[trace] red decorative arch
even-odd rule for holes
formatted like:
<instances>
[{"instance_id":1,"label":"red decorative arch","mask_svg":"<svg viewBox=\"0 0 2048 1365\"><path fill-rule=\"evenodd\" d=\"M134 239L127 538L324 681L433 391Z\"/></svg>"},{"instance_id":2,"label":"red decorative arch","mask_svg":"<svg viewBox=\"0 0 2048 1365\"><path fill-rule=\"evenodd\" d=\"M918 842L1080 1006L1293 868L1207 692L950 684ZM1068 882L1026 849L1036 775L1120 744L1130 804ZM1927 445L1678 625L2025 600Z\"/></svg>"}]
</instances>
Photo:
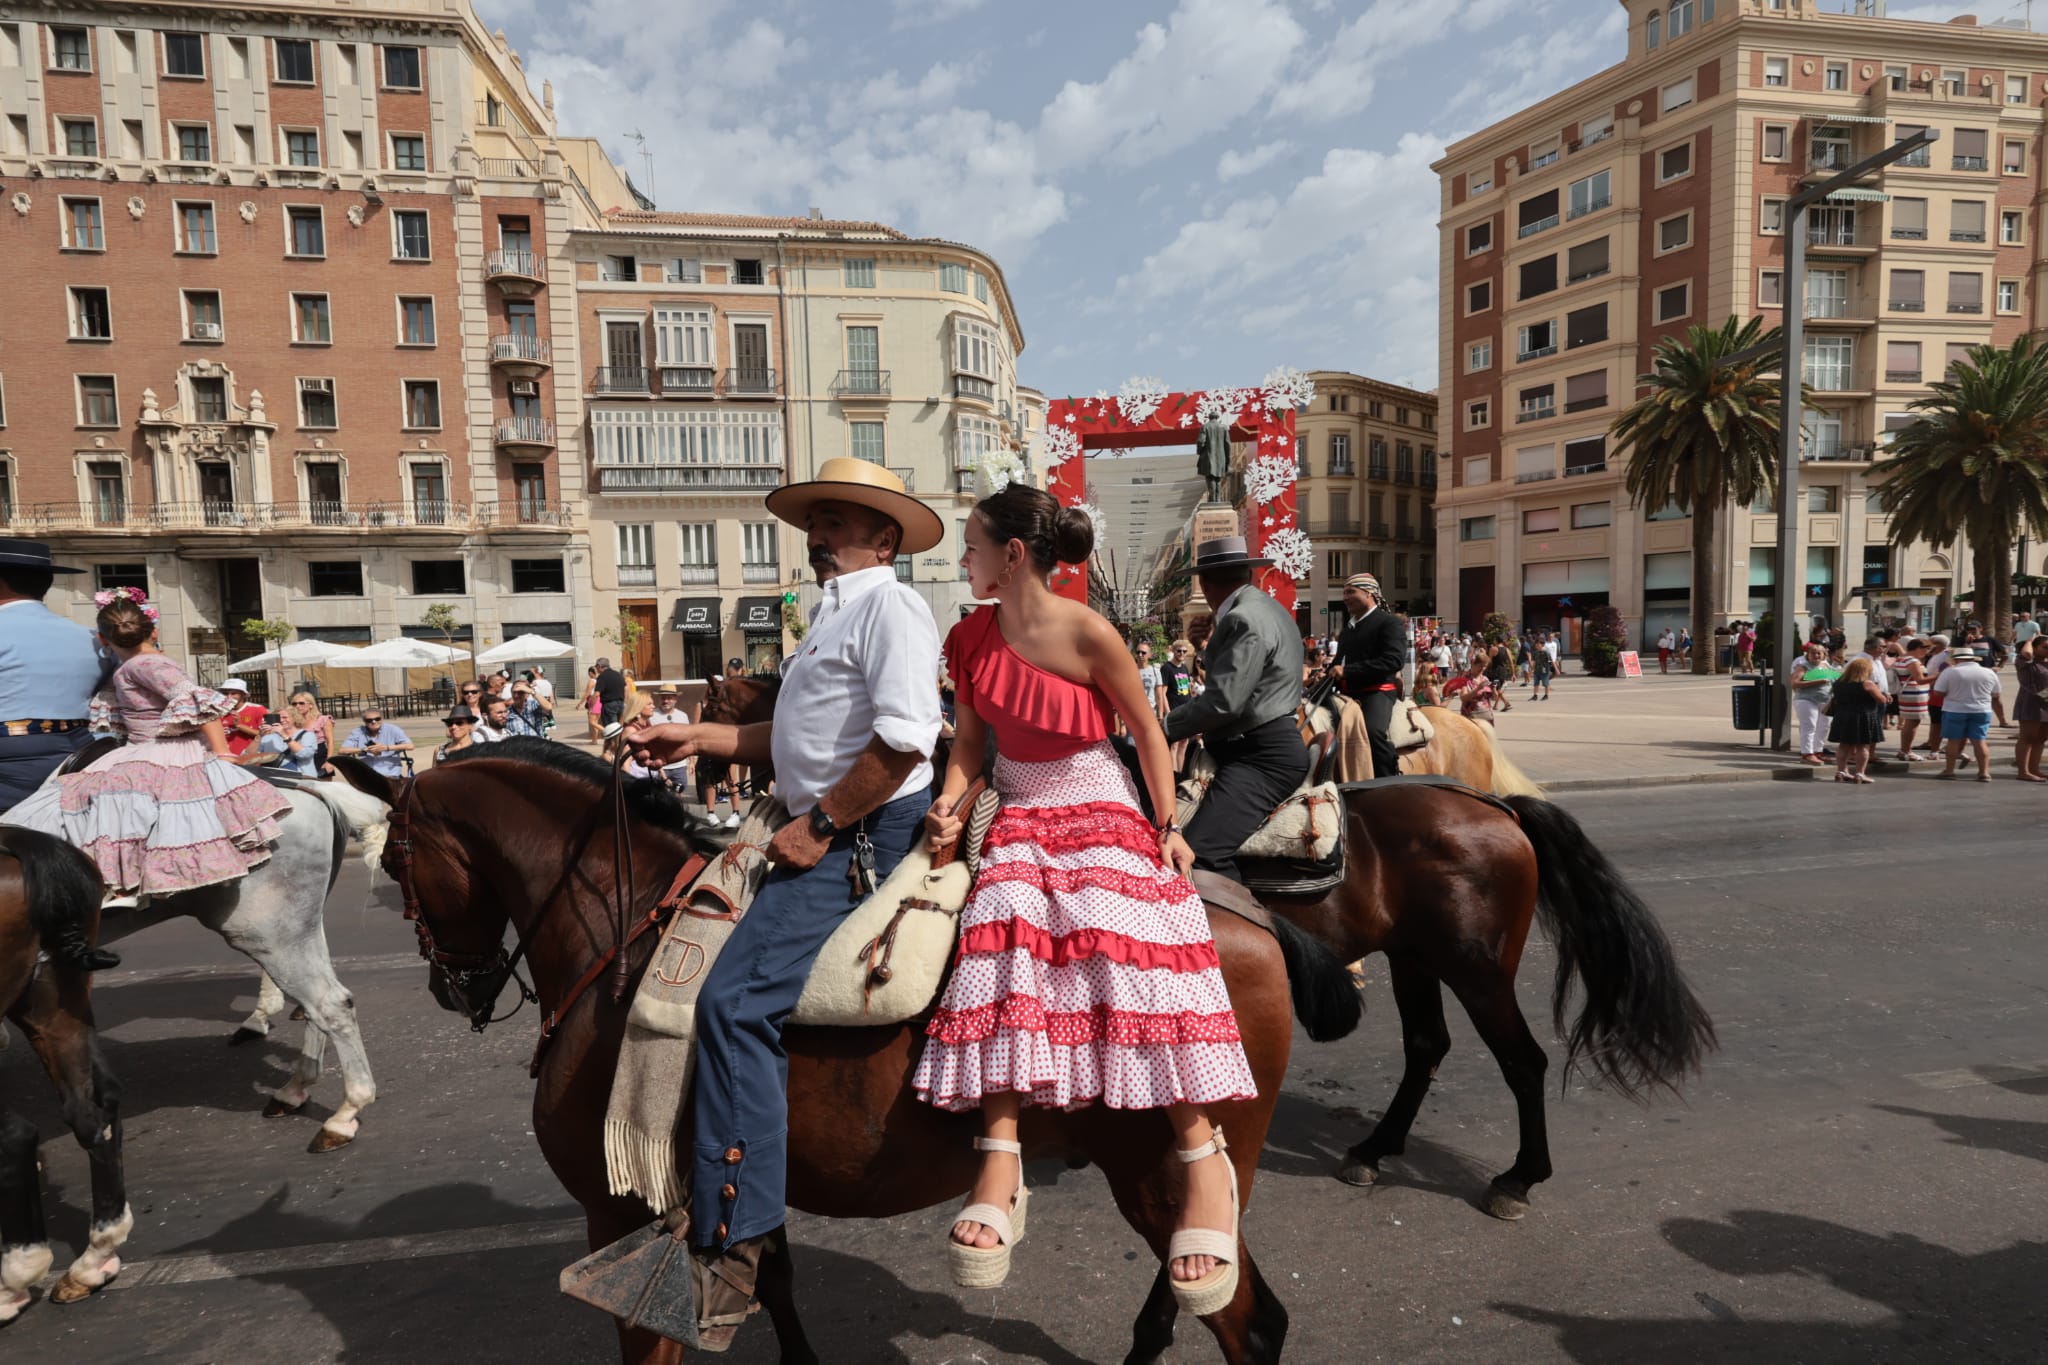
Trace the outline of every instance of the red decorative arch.
<instances>
[{"instance_id":1,"label":"red decorative arch","mask_svg":"<svg viewBox=\"0 0 2048 1365\"><path fill-rule=\"evenodd\" d=\"M1168 393L1135 381L1119 395L1051 400L1046 412L1047 434L1040 452L1048 467L1048 488L1064 506L1079 506L1085 502L1085 457L1088 452L1194 444L1206 416L1229 420L1233 441L1251 444L1240 516L1252 552L1290 555L1305 578L1311 551L1297 520L1294 482L1296 409L1306 406L1313 393L1304 375L1278 370L1259 388ZM1255 583L1291 611L1295 604L1295 576L1278 564L1259 571ZM1061 564L1050 581L1060 594L1085 602L1087 594L1086 566ZM1251 467L1263 459L1279 462L1256 472Z\"/></svg>"}]
</instances>

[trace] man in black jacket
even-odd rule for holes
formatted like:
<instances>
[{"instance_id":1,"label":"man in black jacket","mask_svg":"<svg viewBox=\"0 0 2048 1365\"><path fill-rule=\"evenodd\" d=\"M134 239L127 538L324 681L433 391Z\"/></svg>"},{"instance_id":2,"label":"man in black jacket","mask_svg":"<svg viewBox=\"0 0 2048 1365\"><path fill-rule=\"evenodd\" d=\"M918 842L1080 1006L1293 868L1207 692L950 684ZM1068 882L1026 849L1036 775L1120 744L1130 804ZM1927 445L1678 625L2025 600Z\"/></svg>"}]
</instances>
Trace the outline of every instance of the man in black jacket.
<instances>
[{"instance_id":1,"label":"man in black jacket","mask_svg":"<svg viewBox=\"0 0 2048 1365\"><path fill-rule=\"evenodd\" d=\"M1398 759L1388 734L1406 651L1402 622L1382 605L1381 588L1373 574L1359 573L1347 579L1343 592L1348 620L1339 637L1337 663L1343 693L1360 704L1370 741L1375 779L1398 774Z\"/></svg>"}]
</instances>

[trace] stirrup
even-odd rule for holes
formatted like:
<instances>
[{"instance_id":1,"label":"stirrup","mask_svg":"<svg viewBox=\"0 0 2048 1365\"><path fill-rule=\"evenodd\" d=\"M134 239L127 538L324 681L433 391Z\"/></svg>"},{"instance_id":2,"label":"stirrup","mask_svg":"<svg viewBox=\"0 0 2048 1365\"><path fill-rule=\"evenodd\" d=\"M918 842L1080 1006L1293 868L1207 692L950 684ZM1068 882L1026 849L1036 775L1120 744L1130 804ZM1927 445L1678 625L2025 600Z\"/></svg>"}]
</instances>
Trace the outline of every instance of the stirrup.
<instances>
[{"instance_id":1,"label":"stirrup","mask_svg":"<svg viewBox=\"0 0 2048 1365\"><path fill-rule=\"evenodd\" d=\"M1185 1229L1171 1234L1167 1254L1169 1285L1180 1308L1194 1316L1206 1316L1222 1310L1234 1299L1239 1282L1238 1253L1240 1217L1239 1210L1239 1187L1235 1167L1225 1155L1231 1186L1232 1227L1229 1232L1201 1228ZM1171 1278L1170 1262L1188 1256L1209 1256L1218 1262L1217 1266L1200 1279L1185 1282ZM1211 1140L1194 1149L1175 1149L1180 1162L1189 1164L1227 1152L1222 1128L1213 1128Z\"/></svg>"},{"instance_id":2,"label":"stirrup","mask_svg":"<svg viewBox=\"0 0 2048 1365\"><path fill-rule=\"evenodd\" d=\"M973 1143L975 1150L1007 1153L1018 1157L1018 1187L1008 1210L980 1202L961 1209L954 1222L975 1222L996 1232L999 1244L989 1249L962 1244L947 1231L949 1260L954 1283L965 1288L996 1288L1006 1281L1010 1267L1012 1246L1024 1236L1029 1192L1024 1183L1020 1143L977 1136Z\"/></svg>"}]
</instances>

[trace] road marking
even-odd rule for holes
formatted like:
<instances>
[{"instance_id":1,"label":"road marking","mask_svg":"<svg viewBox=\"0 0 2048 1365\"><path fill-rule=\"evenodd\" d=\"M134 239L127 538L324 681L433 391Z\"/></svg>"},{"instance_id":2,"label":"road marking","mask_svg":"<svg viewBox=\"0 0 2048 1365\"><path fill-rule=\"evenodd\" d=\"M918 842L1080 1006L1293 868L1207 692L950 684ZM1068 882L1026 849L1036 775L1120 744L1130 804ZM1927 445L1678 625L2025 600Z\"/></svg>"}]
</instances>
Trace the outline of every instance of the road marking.
<instances>
[{"instance_id":1,"label":"road marking","mask_svg":"<svg viewBox=\"0 0 2048 1365\"><path fill-rule=\"evenodd\" d=\"M2008 1065L1996 1064L1908 1075L1906 1079L1925 1088L1937 1090L1950 1090L1979 1085L2048 1078L2048 1059Z\"/></svg>"},{"instance_id":2,"label":"road marking","mask_svg":"<svg viewBox=\"0 0 2048 1365\"><path fill-rule=\"evenodd\" d=\"M587 1237L585 1221L578 1219L521 1223L433 1233L324 1243L247 1252L167 1257L125 1265L119 1276L106 1287L110 1290L153 1288L405 1260L570 1243L582 1245Z\"/></svg>"}]
</instances>

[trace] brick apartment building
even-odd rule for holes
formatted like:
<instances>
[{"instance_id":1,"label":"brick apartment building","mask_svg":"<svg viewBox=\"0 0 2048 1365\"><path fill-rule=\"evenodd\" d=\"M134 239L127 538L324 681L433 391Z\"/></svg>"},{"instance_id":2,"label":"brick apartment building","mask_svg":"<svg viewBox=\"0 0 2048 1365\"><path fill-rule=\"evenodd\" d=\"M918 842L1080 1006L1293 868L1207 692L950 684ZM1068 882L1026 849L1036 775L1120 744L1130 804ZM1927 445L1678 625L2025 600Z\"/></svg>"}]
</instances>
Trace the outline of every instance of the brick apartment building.
<instances>
[{"instance_id":1,"label":"brick apartment building","mask_svg":"<svg viewBox=\"0 0 2048 1365\"><path fill-rule=\"evenodd\" d=\"M1622 62L1450 147L1441 162L1440 365L1445 451L1438 512L1437 602L1470 627L1489 610L1572 634L1594 605L1616 604L1640 639L1688 618L1691 527L1673 508L1631 508L1606 437L1661 337L1732 316L1783 318L1784 198L1921 126L1938 128L1941 141L1809 212L1804 378L1818 392L1804 430L1802 565L1776 564L1777 511L1770 498L1724 515L1716 555L1725 621L1767 610L1779 573L1798 572L1810 615L1845 624L1853 638L1879 617L1927 627L1946 616L1970 559L1960 545L1892 547L1872 476L1914 398L1971 344L2006 343L2040 324L2040 164L2048 72L2048 38L2008 24L1910 22L1883 17L1881 0L1628 0L1629 46Z\"/></svg>"},{"instance_id":2,"label":"brick apartment building","mask_svg":"<svg viewBox=\"0 0 2048 1365\"><path fill-rule=\"evenodd\" d=\"M566 254L570 230L633 198L621 175L590 142L555 138L552 93L532 96L515 53L484 29L465 0L306 0L286 5L130 7L73 1L0 17L0 238L11 264L7 307L0 310L0 521L92 572L70 604L86 617L92 589L132 582L161 604L165 644L211 677L227 659L261 648L240 629L248 617L285 617L302 637L359 643L422 631L420 613L437 601L455 606L464 640L483 646L525 631L592 647L579 384L555 385L558 358L575 364L577 314Z\"/></svg>"}]
</instances>

